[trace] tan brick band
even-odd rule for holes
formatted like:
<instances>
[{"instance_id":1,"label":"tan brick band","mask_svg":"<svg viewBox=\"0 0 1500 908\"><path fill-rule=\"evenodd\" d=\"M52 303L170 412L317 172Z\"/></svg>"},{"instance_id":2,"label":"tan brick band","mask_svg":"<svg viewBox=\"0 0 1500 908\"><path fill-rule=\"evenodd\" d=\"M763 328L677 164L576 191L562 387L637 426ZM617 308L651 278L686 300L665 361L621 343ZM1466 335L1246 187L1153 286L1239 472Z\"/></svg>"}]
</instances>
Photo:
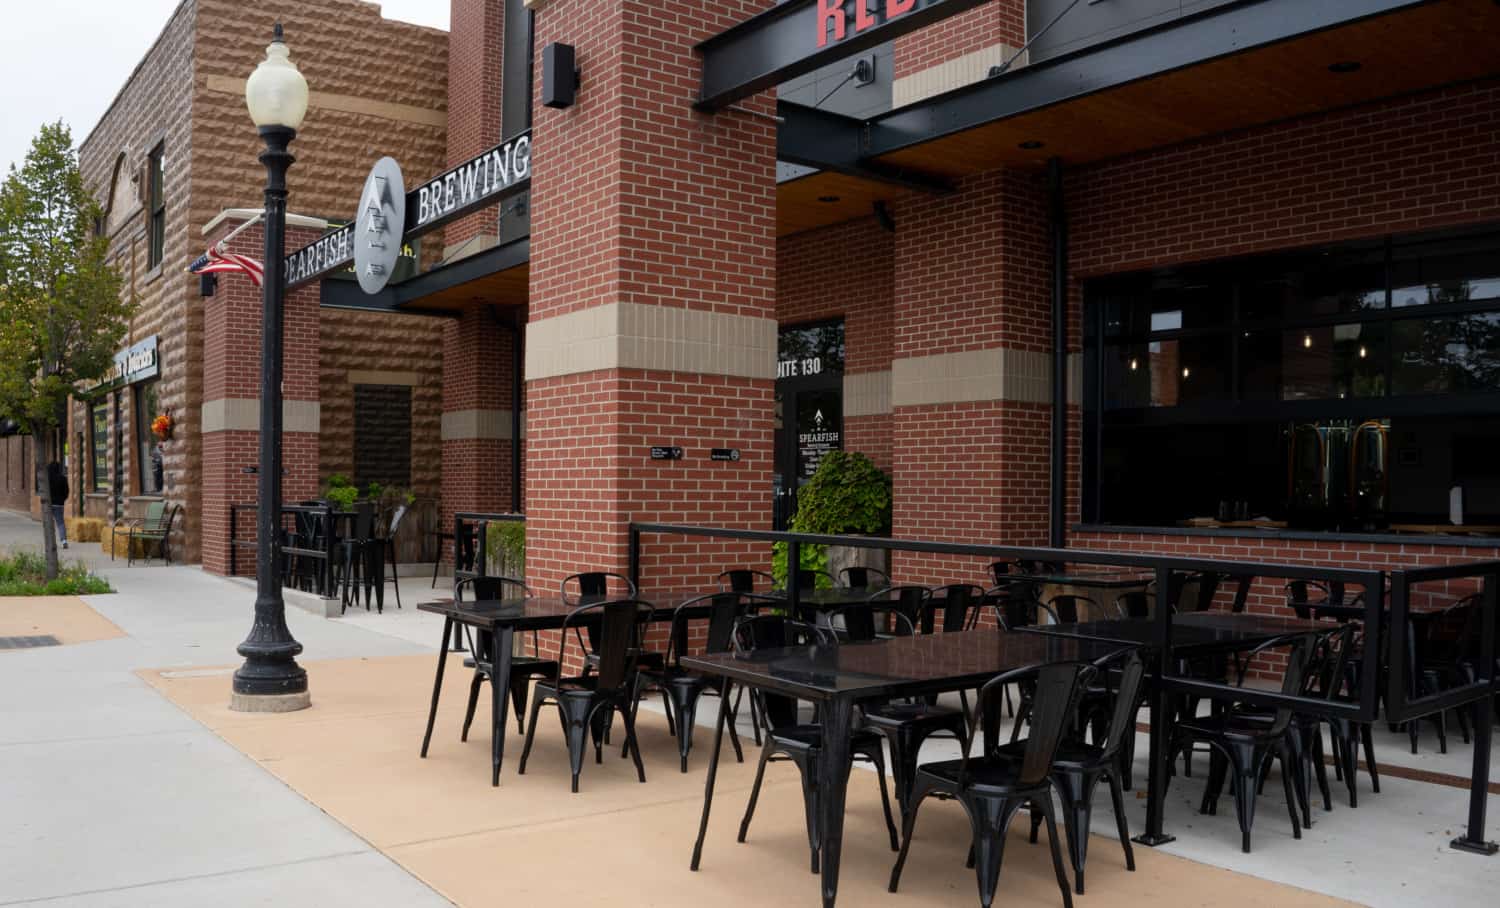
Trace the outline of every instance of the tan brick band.
<instances>
[{"instance_id":1,"label":"tan brick band","mask_svg":"<svg viewBox=\"0 0 1500 908\"><path fill-rule=\"evenodd\" d=\"M347 95L314 91L309 94L309 107L371 116L395 121L406 122L446 129L448 115L443 111ZM244 96L246 79L215 75L208 75L206 85L208 91Z\"/></svg>"},{"instance_id":2,"label":"tan brick band","mask_svg":"<svg viewBox=\"0 0 1500 908\"><path fill-rule=\"evenodd\" d=\"M888 414L892 412L892 373L889 369L875 372L845 374L843 381L843 416L850 418Z\"/></svg>"},{"instance_id":3,"label":"tan brick band","mask_svg":"<svg viewBox=\"0 0 1500 908\"><path fill-rule=\"evenodd\" d=\"M960 87L987 79L990 67L1000 65L1014 53L1016 49L1002 43L969 53L959 57L911 74L896 78L892 85L893 107L902 107ZM1012 70L1024 66L1028 56L1023 54L1012 65Z\"/></svg>"},{"instance_id":4,"label":"tan brick band","mask_svg":"<svg viewBox=\"0 0 1500 908\"><path fill-rule=\"evenodd\" d=\"M201 408L202 433L230 431L259 431L260 403L258 399L232 399L207 400ZM319 402L286 400L283 404L283 431L315 433L320 432L321 410Z\"/></svg>"},{"instance_id":5,"label":"tan brick band","mask_svg":"<svg viewBox=\"0 0 1500 908\"><path fill-rule=\"evenodd\" d=\"M528 381L606 369L640 369L768 379L775 379L778 326L774 318L763 318L633 303L613 303L558 315L527 325L525 373Z\"/></svg>"},{"instance_id":6,"label":"tan brick band","mask_svg":"<svg viewBox=\"0 0 1500 908\"><path fill-rule=\"evenodd\" d=\"M893 361L891 399L893 407L914 406L993 400L1050 405L1052 356L1047 352L994 348L985 350L898 359ZM1068 365L1068 403L1077 403L1081 386L1081 356L1070 353Z\"/></svg>"},{"instance_id":7,"label":"tan brick band","mask_svg":"<svg viewBox=\"0 0 1500 908\"><path fill-rule=\"evenodd\" d=\"M478 439L493 440L509 440L513 439L512 422L512 411L508 409L500 410L469 409L442 413L441 439L445 441ZM526 438L525 415L523 411L521 430L522 439Z\"/></svg>"}]
</instances>

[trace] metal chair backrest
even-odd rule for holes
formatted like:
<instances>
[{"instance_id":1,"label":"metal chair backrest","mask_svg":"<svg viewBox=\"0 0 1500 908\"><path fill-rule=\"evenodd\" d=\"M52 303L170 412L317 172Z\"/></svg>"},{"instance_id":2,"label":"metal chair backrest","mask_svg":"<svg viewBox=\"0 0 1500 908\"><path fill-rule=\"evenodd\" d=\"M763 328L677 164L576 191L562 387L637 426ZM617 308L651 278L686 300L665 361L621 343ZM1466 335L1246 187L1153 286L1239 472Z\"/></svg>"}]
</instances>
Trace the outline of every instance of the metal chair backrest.
<instances>
[{"instance_id":1,"label":"metal chair backrest","mask_svg":"<svg viewBox=\"0 0 1500 908\"><path fill-rule=\"evenodd\" d=\"M880 569L868 566L852 566L843 568L839 573L839 578L845 588L853 590L870 590L890 587L891 583L889 575Z\"/></svg>"},{"instance_id":2,"label":"metal chair backrest","mask_svg":"<svg viewBox=\"0 0 1500 908\"><path fill-rule=\"evenodd\" d=\"M575 574L565 577L560 586L560 597L566 605L575 605L601 601L609 596L609 585L612 579L626 590L626 597L633 599L638 592L634 584L626 576L613 572L595 571ZM569 585L576 585L578 591L575 595Z\"/></svg>"},{"instance_id":3,"label":"metal chair backrest","mask_svg":"<svg viewBox=\"0 0 1500 908\"><path fill-rule=\"evenodd\" d=\"M1312 606L1329 602L1331 597L1328 587L1315 581L1301 580L1293 580L1284 585L1286 602L1300 620L1310 620L1314 617ZM1313 598L1313 593L1321 593L1321 598Z\"/></svg>"},{"instance_id":4,"label":"metal chair backrest","mask_svg":"<svg viewBox=\"0 0 1500 908\"><path fill-rule=\"evenodd\" d=\"M367 541L373 538L376 512L375 503L368 501L361 501L355 503L352 538L356 541Z\"/></svg>"},{"instance_id":5,"label":"metal chair backrest","mask_svg":"<svg viewBox=\"0 0 1500 908\"><path fill-rule=\"evenodd\" d=\"M403 504L396 507L392 513L385 532L385 538L393 540L397 535L400 526L408 510L407 505Z\"/></svg>"},{"instance_id":6,"label":"metal chair backrest","mask_svg":"<svg viewBox=\"0 0 1500 908\"><path fill-rule=\"evenodd\" d=\"M629 676L640 649L641 627L654 610L651 604L632 598L584 604L576 608L564 619L558 661L564 665L569 630L577 631L580 627L590 626L594 653L598 658L596 675L598 691L619 691Z\"/></svg>"},{"instance_id":7,"label":"metal chair backrest","mask_svg":"<svg viewBox=\"0 0 1500 908\"><path fill-rule=\"evenodd\" d=\"M731 636L733 653L745 657L759 650L811 645L837 647L837 638L830 629L796 621L781 615L757 615L739 619ZM751 686L751 695L758 706L763 728L767 733L774 733L776 729L798 724L797 701L793 698L763 691Z\"/></svg>"},{"instance_id":8,"label":"metal chair backrest","mask_svg":"<svg viewBox=\"0 0 1500 908\"><path fill-rule=\"evenodd\" d=\"M730 569L722 572L717 576L721 589L737 593L755 593L756 582L763 582L766 589L774 588L775 584L774 577L768 573L751 569Z\"/></svg>"},{"instance_id":9,"label":"metal chair backrest","mask_svg":"<svg viewBox=\"0 0 1500 908\"><path fill-rule=\"evenodd\" d=\"M1244 613L1247 606L1248 596L1256 578L1252 575L1228 575L1224 578L1235 583L1235 590L1231 605L1231 611L1236 614Z\"/></svg>"},{"instance_id":10,"label":"metal chair backrest","mask_svg":"<svg viewBox=\"0 0 1500 908\"><path fill-rule=\"evenodd\" d=\"M1354 624L1344 624L1318 636L1309 658L1309 669L1305 674L1302 693L1308 696L1320 696L1326 700L1335 700L1349 679L1346 669L1352 654L1352 641L1360 626Z\"/></svg>"},{"instance_id":11,"label":"metal chair backrest","mask_svg":"<svg viewBox=\"0 0 1500 908\"><path fill-rule=\"evenodd\" d=\"M1048 601L1047 606L1057 622L1064 623L1076 623L1096 620L1099 608L1092 598L1076 595L1058 595Z\"/></svg>"},{"instance_id":12,"label":"metal chair backrest","mask_svg":"<svg viewBox=\"0 0 1500 908\"><path fill-rule=\"evenodd\" d=\"M797 590L802 591L810 591L816 589L820 581L826 581L829 588L835 588L839 585L831 575L824 571L812 569L798 568L796 572Z\"/></svg>"},{"instance_id":13,"label":"metal chair backrest","mask_svg":"<svg viewBox=\"0 0 1500 908\"><path fill-rule=\"evenodd\" d=\"M142 521L142 528L152 532L160 532L164 518L166 506L165 502L156 501L149 504L145 516Z\"/></svg>"},{"instance_id":14,"label":"metal chair backrest","mask_svg":"<svg viewBox=\"0 0 1500 908\"><path fill-rule=\"evenodd\" d=\"M1002 628L1007 631L1039 624L1042 614L1048 615L1051 624L1061 623L1055 613L1046 605L1025 594L1018 595L1013 589L997 588L986 593L986 597L994 601L997 618Z\"/></svg>"},{"instance_id":15,"label":"metal chair backrest","mask_svg":"<svg viewBox=\"0 0 1500 908\"><path fill-rule=\"evenodd\" d=\"M1481 631L1476 622L1481 616L1482 594L1472 594L1443 609L1436 615L1428 618L1423 622L1422 661L1439 665L1457 667L1477 651Z\"/></svg>"},{"instance_id":16,"label":"metal chair backrest","mask_svg":"<svg viewBox=\"0 0 1500 908\"><path fill-rule=\"evenodd\" d=\"M1049 775L1059 746L1074 717L1074 707L1079 693L1097 671L1093 666L1083 662L1057 662L1006 672L992 679L981 688L971 727L985 727L985 740L999 740L998 730L984 726L985 716L991 717L991 723L998 721L1002 712L997 701L1005 685L1035 673L1035 688L1028 736L1017 781L1018 787L1031 787L1044 784ZM969 758L966 752L960 759L959 786L965 785Z\"/></svg>"},{"instance_id":17,"label":"metal chair backrest","mask_svg":"<svg viewBox=\"0 0 1500 908\"><path fill-rule=\"evenodd\" d=\"M895 636L911 636L915 634L915 626L896 604L867 603L850 605L830 610L826 613L829 626L837 633L842 632L841 641L854 642L869 642L884 634Z\"/></svg>"},{"instance_id":18,"label":"metal chair backrest","mask_svg":"<svg viewBox=\"0 0 1500 908\"><path fill-rule=\"evenodd\" d=\"M971 617L977 617L977 610L985 599L986 591L977 585L965 583L942 586L943 604L941 609L943 633L966 631L971 625ZM923 634L933 633L936 618L929 610L923 613L921 624Z\"/></svg>"},{"instance_id":19,"label":"metal chair backrest","mask_svg":"<svg viewBox=\"0 0 1500 908\"><path fill-rule=\"evenodd\" d=\"M1140 702L1141 685L1145 671L1145 666L1138 651L1131 649L1123 653L1124 663L1120 671L1118 684L1114 687L1114 702L1101 757L1107 759L1113 758L1125 739L1130 726L1134 721ZM1107 666L1122 658L1122 653L1116 653L1095 662L1094 666L1108 677Z\"/></svg>"},{"instance_id":20,"label":"metal chair backrest","mask_svg":"<svg viewBox=\"0 0 1500 908\"><path fill-rule=\"evenodd\" d=\"M535 598L533 590L520 579L500 576L462 578L454 584L454 601L464 602L463 589L469 586L475 601L497 601L516 598L529 599Z\"/></svg>"},{"instance_id":21,"label":"metal chair backrest","mask_svg":"<svg viewBox=\"0 0 1500 908\"><path fill-rule=\"evenodd\" d=\"M695 597L681 603L674 611L666 661L668 665L676 666L686 648L688 619L685 612L708 603L710 611L704 649L705 654L715 654L729 651L735 625L745 613L748 606L743 594L735 592L718 592Z\"/></svg>"},{"instance_id":22,"label":"metal chair backrest","mask_svg":"<svg viewBox=\"0 0 1500 908\"><path fill-rule=\"evenodd\" d=\"M1118 617L1125 619L1143 619L1150 618L1152 613L1153 595L1143 590L1134 590L1123 593L1115 599L1115 606Z\"/></svg>"},{"instance_id":23,"label":"metal chair backrest","mask_svg":"<svg viewBox=\"0 0 1500 908\"><path fill-rule=\"evenodd\" d=\"M889 587L875 592L868 597L867 602L873 605L886 605L895 607L915 626L920 626L924 620L930 621L928 606L932 593L928 588L915 585Z\"/></svg>"},{"instance_id":24,"label":"metal chair backrest","mask_svg":"<svg viewBox=\"0 0 1500 908\"><path fill-rule=\"evenodd\" d=\"M1283 638L1282 646L1290 643L1291 647L1280 691L1285 694L1297 694L1302 691L1311 655L1317 634L1301 634L1291 638ZM1281 707L1276 710L1274 719L1267 733L1271 737L1278 737L1285 733L1290 724L1294 711L1288 707Z\"/></svg>"}]
</instances>

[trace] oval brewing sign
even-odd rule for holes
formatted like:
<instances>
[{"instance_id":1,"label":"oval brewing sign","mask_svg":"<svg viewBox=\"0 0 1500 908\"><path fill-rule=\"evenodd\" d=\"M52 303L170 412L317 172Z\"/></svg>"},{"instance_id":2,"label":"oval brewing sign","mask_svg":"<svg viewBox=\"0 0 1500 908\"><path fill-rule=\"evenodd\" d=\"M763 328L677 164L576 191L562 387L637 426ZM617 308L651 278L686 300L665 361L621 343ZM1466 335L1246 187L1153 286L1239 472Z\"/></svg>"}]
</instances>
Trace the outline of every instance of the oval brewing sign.
<instances>
[{"instance_id":1,"label":"oval brewing sign","mask_svg":"<svg viewBox=\"0 0 1500 908\"><path fill-rule=\"evenodd\" d=\"M354 260L357 277L361 287L368 294L376 294L386 286L400 254L404 229L406 200L402 174L398 163L392 157L385 157L376 162L368 177L362 194L355 225Z\"/></svg>"}]
</instances>

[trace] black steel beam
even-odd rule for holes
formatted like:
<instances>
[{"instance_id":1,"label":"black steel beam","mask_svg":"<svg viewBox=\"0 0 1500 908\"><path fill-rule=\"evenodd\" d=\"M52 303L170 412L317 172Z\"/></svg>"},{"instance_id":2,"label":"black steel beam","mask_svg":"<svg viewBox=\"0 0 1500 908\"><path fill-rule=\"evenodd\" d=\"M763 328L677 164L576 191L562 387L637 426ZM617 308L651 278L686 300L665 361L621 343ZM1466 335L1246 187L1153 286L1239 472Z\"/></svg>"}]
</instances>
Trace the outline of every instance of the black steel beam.
<instances>
[{"instance_id":1,"label":"black steel beam","mask_svg":"<svg viewBox=\"0 0 1500 908\"><path fill-rule=\"evenodd\" d=\"M778 134L777 160L881 182L922 192L939 193L952 191L952 184L944 179L863 159L862 151L865 125L860 119L788 101L778 101L778 115L781 119Z\"/></svg>"},{"instance_id":2,"label":"black steel beam","mask_svg":"<svg viewBox=\"0 0 1500 908\"><path fill-rule=\"evenodd\" d=\"M1054 156L1048 162L1052 251L1051 311L1052 329L1052 411L1049 498L1049 545L1057 550L1066 546L1067 422L1067 382L1068 236L1061 161Z\"/></svg>"},{"instance_id":3,"label":"black steel beam","mask_svg":"<svg viewBox=\"0 0 1500 908\"><path fill-rule=\"evenodd\" d=\"M485 251L388 286L378 294L366 295L355 281L324 280L321 285L320 306L325 307L448 317L455 317L460 313L450 310L416 309L403 307L431 295L501 271L529 263L529 236Z\"/></svg>"},{"instance_id":4,"label":"black steel beam","mask_svg":"<svg viewBox=\"0 0 1500 908\"><path fill-rule=\"evenodd\" d=\"M713 111L836 60L869 49L933 23L981 5L988 0L924 0L915 2L875 0L865 7L873 23L856 32L856 4L867 0L844 0L841 7L845 29L842 41L829 37L819 46L827 23L820 23L820 0L788 0L697 45L704 62L698 109ZM909 5L911 10L889 17L889 8Z\"/></svg>"},{"instance_id":5,"label":"black steel beam","mask_svg":"<svg viewBox=\"0 0 1500 908\"><path fill-rule=\"evenodd\" d=\"M872 158L925 142L1139 80L1369 18L1420 5L1429 0L1250 0L1220 7L1008 72L1003 76L969 85L871 119L864 156Z\"/></svg>"}]
</instances>

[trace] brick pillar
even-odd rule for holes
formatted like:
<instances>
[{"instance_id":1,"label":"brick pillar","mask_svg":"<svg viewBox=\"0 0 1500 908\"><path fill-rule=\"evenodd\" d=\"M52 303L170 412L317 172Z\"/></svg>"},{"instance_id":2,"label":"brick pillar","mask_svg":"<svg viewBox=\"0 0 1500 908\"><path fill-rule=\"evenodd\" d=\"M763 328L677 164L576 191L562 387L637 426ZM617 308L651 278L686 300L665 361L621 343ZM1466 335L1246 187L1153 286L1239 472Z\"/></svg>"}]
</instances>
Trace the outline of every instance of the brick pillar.
<instances>
[{"instance_id":1,"label":"brick pillar","mask_svg":"<svg viewBox=\"0 0 1500 908\"><path fill-rule=\"evenodd\" d=\"M452 0L449 39L448 72L449 99L448 104L447 157L449 166L454 166L475 156L498 143L501 137L502 117L502 71L504 24L504 0ZM477 253L492 245L498 232L496 211L491 208L458 220L445 228L442 234L446 259Z\"/></svg>"},{"instance_id":2,"label":"brick pillar","mask_svg":"<svg viewBox=\"0 0 1500 908\"><path fill-rule=\"evenodd\" d=\"M894 534L900 537L989 544L1045 545L1047 541L1051 399L1050 257L1044 176L1027 172L996 171L969 178L952 195L912 197L897 209L895 336L892 389L894 441ZM985 564L976 560L898 554L895 564L903 580L934 583L983 580Z\"/></svg>"},{"instance_id":3,"label":"brick pillar","mask_svg":"<svg viewBox=\"0 0 1500 908\"><path fill-rule=\"evenodd\" d=\"M204 300L204 397L201 414L202 437L203 567L219 575L229 573L229 506L256 501L256 475L244 471L258 462L262 292L241 274L220 275L216 296ZM312 497L318 493L319 371L319 282L313 282L288 292L285 302L284 369L283 499L289 503ZM263 256L264 235L260 227L251 227L228 244L229 251L259 259ZM286 248L298 248L318 238L315 231L287 228ZM254 540L255 514L248 510L240 515L237 526L238 538ZM237 554L239 574L254 574L254 550L242 548ZM231 223L209 241L216 241L236 225Z\"/></svg>"},{"instance_id":4,"label":"brick pillar","mask_svg":"<svg viewBox=\"0 0 1500 908\"><path fill-rule=\"evenodd\" d=\"M550 592L566 574L589 569L626 570L628 522L655 520L756 528L769 527L775 349L775 125L770 119L732 111L709 117L691 110L700 72L694 44L770 6L769 0L735 0L713 7L689 0L602 5L581 0L552 0L536 12L536 48L558 40L575 46L583 83L576 104L565 111L536 107L529 321L526 341L528 582ZM646 587L705 586L718 570L756 558L757 567L770 561L765 547L650 538L642 577ZM680 445L686 453L681 461L651 461L652 445ZM739 462L710 462L713 447L740 448ZM761 95L744 105L771 114L771 98Z\"/></svg>"},{"instance_id":5,"label":"brick pillar","mask_svg":"<svg viewBox=\"0 0 1500 908\"><path fill-rule=\"evenodd\" d=\"M442 412L442 492L440 529L451 530L456 512L509 512L512 506L513 369L515 352L512 332L496 320L509 314L494 315L487 307L468 310L461 318L447 321L444 332ZM450 548L441 553L446 562L452 557Z\"/></svg>"}]
</instances>

